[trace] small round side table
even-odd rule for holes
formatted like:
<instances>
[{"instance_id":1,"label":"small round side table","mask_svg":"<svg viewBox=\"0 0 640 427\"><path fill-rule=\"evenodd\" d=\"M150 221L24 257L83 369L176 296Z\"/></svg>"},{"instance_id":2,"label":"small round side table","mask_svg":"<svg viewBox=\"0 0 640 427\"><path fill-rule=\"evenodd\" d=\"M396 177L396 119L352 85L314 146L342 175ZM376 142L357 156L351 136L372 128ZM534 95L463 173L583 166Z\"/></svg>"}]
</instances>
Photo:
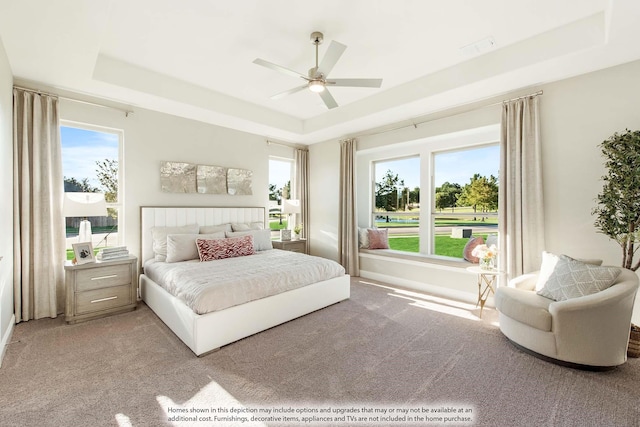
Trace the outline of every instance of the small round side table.
<instances>
[{"instance_id":1,"label":"small round side table","mask_svg":"<svg viewBox=\"0 0 640 427\"><path fill-rule=\"evenodd\" d=\"M478 293L478 299L475 307L480 306L480 319L482 316L482 312L487 299L491 293L495 293L495 289L497 277L503 273L499 270L495 269L483 269L477 266L467 267L467 271L468 271L477 275Z\"/></svg>"}]
</instances>

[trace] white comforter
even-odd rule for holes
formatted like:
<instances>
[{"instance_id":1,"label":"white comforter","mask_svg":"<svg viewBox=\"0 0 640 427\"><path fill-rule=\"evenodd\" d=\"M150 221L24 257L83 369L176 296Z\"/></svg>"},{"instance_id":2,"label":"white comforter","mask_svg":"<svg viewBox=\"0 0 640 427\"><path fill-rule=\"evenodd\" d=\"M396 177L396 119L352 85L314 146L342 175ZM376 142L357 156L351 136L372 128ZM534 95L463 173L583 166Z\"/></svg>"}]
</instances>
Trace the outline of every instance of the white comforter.
<instances>
[{"instance_id":1,"label":"white comforter","mask_svg":"<svg viewBox=\"0 0 640 427\"><path fill-rule=\"evenodd\" d=\"M184 302L196 313L201 314L226 308L344 275L345 271L341 265L328 259L280 250L273 249L259 252L254 255L204 262L197 260L176 263L152 262L145 264L145 275Z\"/></svg>"}]
</instances>

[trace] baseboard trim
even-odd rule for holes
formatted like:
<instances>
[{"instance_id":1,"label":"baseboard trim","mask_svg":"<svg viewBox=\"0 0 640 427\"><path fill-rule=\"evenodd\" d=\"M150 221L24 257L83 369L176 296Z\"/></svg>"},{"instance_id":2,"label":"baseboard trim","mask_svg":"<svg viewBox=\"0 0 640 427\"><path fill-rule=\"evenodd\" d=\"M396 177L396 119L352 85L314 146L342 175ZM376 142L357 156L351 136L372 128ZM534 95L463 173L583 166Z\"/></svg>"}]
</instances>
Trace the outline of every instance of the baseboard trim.
<instances>
[{"instance_id":1,"label":"baseboard trim","mask_svg":"<svg viewBox=\"0 0 640 427\"><path fill-rule=\"evenodd\" d=\"M360 270L360 277L378 281L411 289L427 293L445 298L449 298L463 302L474 304L477 302L477 293L445 288L445 287L404 279L379 273L364 270ZM493 297L489 297L484 307L495 307Z\"/></svg>"},{"instance_id":2,"label":"baseboard trim","mask_svg":"<svg viewBox=\"0 0 640 427\"><path fill-rule=\"evenodd\" d=\"M11 318L9 325L6 332L2 338L2 340L0 343L0 369L2 366L2 364L6 351L11 339L15 324L15 313Z\"/></svg>"}]
</instances>

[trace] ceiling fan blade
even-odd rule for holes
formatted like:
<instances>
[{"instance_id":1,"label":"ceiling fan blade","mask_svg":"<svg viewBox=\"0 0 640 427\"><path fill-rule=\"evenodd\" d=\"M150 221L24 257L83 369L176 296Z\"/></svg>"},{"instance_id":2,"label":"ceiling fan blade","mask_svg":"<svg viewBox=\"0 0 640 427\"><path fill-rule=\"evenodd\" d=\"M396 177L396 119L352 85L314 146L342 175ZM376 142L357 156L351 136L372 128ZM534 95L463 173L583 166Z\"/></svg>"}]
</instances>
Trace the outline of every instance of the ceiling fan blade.
<instances>
[{"instance_id":1,"label":"ceiling fan blade","mask_svg":"<svg viewBox=\"0 0 640 427\"><path fill-rule=\"evenodd\" d=\"M278 71L291 76L304 79L305 80L309 80L307 77L295 71L286 68L281 66L259 58L258 58L253 61L253 63L269 68L273 70Z\"/></svg>"},{"instance_id":2,"label":"ceiling fan blade","mask_svg":"<svg viewBox=\"0 0 640 427\"><path fill-rule=\"evenodd\" d=\"M326 82L326 84L338 87L368 87L377 88L381 87L382 79L363 79L358 78L354 79L332 79Z\"/></svg>"},{"instance_id":3,"label":"ceiling fan blade","mask_svg":"<svg viewBox=\"0 0 640 427\"><path fill-rule=\"evenodd\" d=\"M326 106L330 109L338 107L338 105L334 98L332 96L326 88L325 90L319 93L319 94Z\"/></svg>"},{"instance_id":4,"label":"ceiling fan blade","mask_svg":"<svg viewBox=\"0 0 640 427\"><path fill-rule=\"evenodd\" d=\"M318 67L318 71L322 73L326 78L342 55L347 47L347 46L332 40L323 58Z\"/></svg>"},{"instance_id":5,"label":"ceiling fan blade","mask_svg":"<svg viewBox=\"0 0 640 427\"><path fill-rule=\"evenodd\" d=\"M274 95L269 98L271 99L280 99L291 94L307 89L308 85L304 85L304 86L294 88Z\"/></svg>"}]
</instances>

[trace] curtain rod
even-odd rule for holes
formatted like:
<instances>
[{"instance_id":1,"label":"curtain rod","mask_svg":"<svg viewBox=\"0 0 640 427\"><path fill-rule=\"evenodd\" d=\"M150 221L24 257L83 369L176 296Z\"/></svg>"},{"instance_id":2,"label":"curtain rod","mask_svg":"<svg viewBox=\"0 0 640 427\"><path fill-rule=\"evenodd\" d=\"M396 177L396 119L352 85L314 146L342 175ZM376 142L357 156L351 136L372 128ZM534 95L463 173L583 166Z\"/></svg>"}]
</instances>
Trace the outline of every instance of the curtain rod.
<instances>
[{"instance_id":1,"label":"curtain rod","mask_svg":"<svg viewBox=\"0 0 640 427\"><path fill-rule=\"evenodd\" d=\"M308 148L302 147L298 145L284 143L273 141L267 139L266 142L267 145L277 145L295 149L299 149L301 150L308 151Z\"/></svg>"},{"instance_id":2,"label":"curtain rod","mask_svg":"<svg viewBox=\"0 0 640 427\"><path fill-rule=\"evenodd\" d=\"M375 132L359 134L349 138L356 138L364 136L372 136L411 127L417 128L420 125L437 119L428 119L423 121L417 122L413 122L409 124L402 125L389 129L382 130ZM522 99L538 96L543 94L543 90L539 90L539 91L526 95L514 98L504 100L481 106L475 109L480 109L498 105ZM478 101L474 101L466 104L459 105L453 108L463 107L477 102L481 102L482 100ZM468 112L469 111L457 113L445 117L452 117L456 115L461 114Z\"/></svg>"},{"instance_id":3,"label":"curtain rod","mask_svg":"<svg viewBox=\"0 0 640 427\"><path fill-rule=\"evenodd\" d=\"M76 99L58 95L40 90L23 87L14 85L15 89L23 90L29 92L53 97L78 103L110 109L116 110L124 113L126 118L127 117L135 112L134 111L116 107L106 105L93 102Z\"/></svg>"}]
</instances>

